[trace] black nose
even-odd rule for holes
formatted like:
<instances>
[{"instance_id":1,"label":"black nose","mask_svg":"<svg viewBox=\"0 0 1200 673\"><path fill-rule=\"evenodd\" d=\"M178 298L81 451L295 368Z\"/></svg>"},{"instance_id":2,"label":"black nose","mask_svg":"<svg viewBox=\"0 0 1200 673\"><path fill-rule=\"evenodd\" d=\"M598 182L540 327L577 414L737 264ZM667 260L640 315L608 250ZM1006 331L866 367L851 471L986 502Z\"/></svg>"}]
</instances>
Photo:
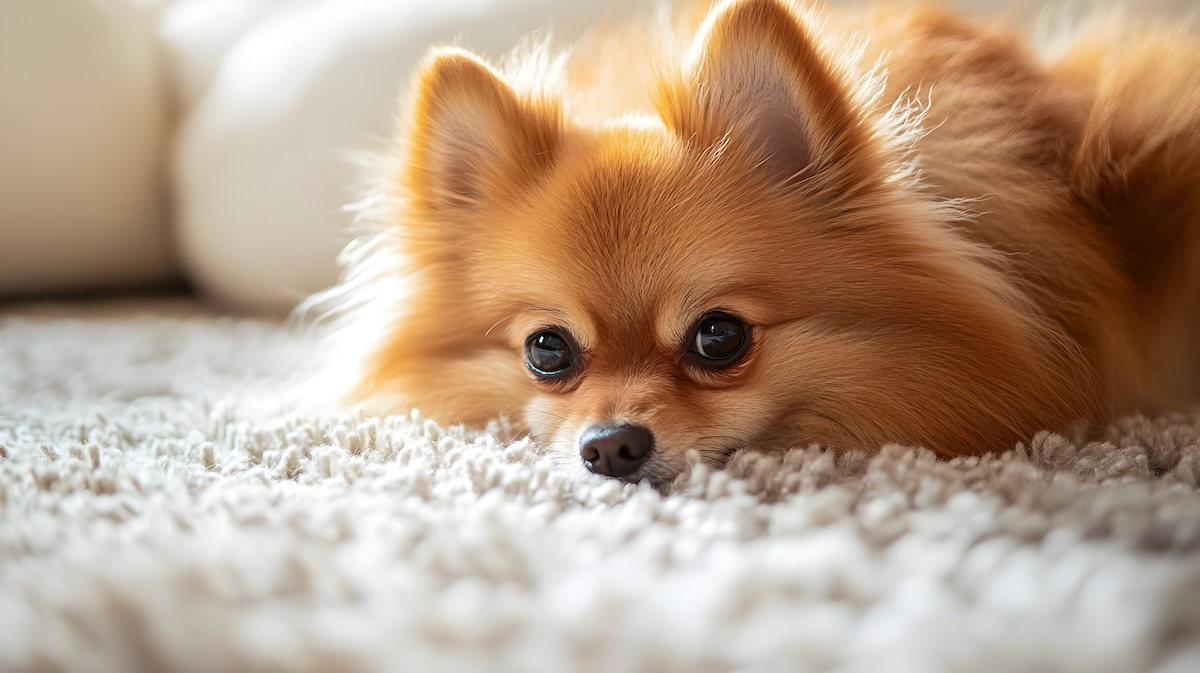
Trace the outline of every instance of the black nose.
<instances>
[{"instance_id":1,"label":"black nose","mask_svg":"<svg viewBox=\"0 0 1200 673\"><path fill-rule=\"evenodd\" d=\"M624 479L632 475L642 466L653 450L654 439L652 433L646 428L640 425L607 423L594 425L585 430L580 439L580 455L587 468L594 473Z\"/></svg>"}]
</instances>

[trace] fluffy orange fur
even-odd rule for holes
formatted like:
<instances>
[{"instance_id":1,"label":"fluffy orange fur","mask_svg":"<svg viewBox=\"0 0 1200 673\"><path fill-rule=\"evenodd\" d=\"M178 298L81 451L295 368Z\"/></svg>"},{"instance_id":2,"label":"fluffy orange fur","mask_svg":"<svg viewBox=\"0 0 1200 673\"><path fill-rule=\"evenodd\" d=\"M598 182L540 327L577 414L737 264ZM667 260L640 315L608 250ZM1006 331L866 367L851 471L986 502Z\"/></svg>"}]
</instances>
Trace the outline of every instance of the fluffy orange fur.
<instances>
[{"instance_id":1,"label":"fluffy orange fur","mask_svg":"<svg viewBox=\"0 0 1200 673\"><path fill-rule=\"evenodd\" d=\"M780 0L733 0L717 5L699 23L684 9L670 27L643 25L581 44L564 67L568 84L554 84L552 58L530 50L504 74L462 49L436 48L421 67L395 150L398 168L388 181L381 238L351 266L374 280L404 278L402 294L381 293L360 312L380 322L378 338L355 352L365 359L353 395L389 412L416 407L439 422L481 425L501 415L554 449L576 456L582 431L599 423L630 422L651 430L654 452L632 478L669 484L691 449L715 466L740 447L768 451L808 445L874 450L889 442L924 446L948 457L1008 449L1039 431L1095 427L1116 414L1180 403L1200 392L1196 355L1200 354L1200 43L1185 29L1101 17L1064 36L1056 57L1040 56L1015 33L979 26L938 10L888 7L821 14ZM727 368L698 368L686 352L697 320L714 311L736 316L750 326L750 351ZM523 353L527 337L549 326L572 335L579 364L569 380L541 381L527 370ZM689 46L672 47L679 32L695 35Z\"/></svg>"}]
</instances>

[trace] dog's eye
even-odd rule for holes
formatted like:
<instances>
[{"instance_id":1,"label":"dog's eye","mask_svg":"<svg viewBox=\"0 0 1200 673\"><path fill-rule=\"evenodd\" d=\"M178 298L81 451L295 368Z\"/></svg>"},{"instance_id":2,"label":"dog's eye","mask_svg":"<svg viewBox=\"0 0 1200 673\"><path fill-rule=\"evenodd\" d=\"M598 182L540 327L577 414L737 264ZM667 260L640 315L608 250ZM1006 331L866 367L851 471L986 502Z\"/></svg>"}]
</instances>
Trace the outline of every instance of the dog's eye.
<instances>
[{"instance_id":1,"label":"dog's eye","mask_svg":"<svg viewBox=\"0 0 1200 673\"><path fill-rule=\"evenodd\" d=\"M525 344L525 358L527 367L538 377L546 379L560 376L572 369L575 363L575 358L569 337L559 331L551 329L547 329L535 333L528 337Z\"/></svg>"},{"instance_id":2,"label":"dog's eye","mask_svg":"<svg viewBox=\"0 0 1200 673\"><path fill-rule=\"evenodd\" d=\"M721 366L732 364L745 354L749 341L749 328L737 319L724 314L714 314L702 318L697 326L694 339L693 350L710 366Z\"/></svg>"}]
</instances>

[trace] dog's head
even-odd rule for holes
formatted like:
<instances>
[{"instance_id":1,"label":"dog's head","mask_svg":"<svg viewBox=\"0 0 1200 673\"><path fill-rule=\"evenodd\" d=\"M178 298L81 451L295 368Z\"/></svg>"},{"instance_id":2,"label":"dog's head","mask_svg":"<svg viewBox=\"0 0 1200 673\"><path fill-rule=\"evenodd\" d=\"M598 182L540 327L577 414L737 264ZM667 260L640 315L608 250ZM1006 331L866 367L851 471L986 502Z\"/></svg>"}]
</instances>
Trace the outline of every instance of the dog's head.
<instances>
[{"instance_id":1,"label":"dog's head","mask_svg":"<svg viewBox=\"0 0 1200 673\"><path fill-rule=\"evenodd\" d=\"M519 422L537 439L579 458L596 473L666 484L679 472L690 449L715 466L740 447L770 450L810 444L876 448L886 442L920 443L946 453L979 452L1012 440L1062 411L1037 393L1054 390L1042 337L1022 303L979 252L948 227L949 211L914 188L881 120L887 114L858 99L788 8L771 0L726 3L707 19L683 68L660 83L655 116L592 127L572 125L552 97L521 95L486 64L461 50L438 50L422 70L408 138L407 163L396 187L404 200L401 227L412 291L372 364L361 393L419 407L438 421L479 424L504 413Z\"/></svg>"}]
</instances>

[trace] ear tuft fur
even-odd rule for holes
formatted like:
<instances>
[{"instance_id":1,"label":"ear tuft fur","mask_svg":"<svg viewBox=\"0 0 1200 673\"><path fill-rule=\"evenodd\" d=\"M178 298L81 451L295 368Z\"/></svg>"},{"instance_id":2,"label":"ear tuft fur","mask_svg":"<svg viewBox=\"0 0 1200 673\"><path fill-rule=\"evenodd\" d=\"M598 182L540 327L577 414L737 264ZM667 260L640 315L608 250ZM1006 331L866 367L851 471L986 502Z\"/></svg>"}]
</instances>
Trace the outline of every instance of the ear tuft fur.
<instances>
[{"instance_id":1,"label":"ear tuft fur","mask_svg":"<svg viewBox=\"0 0 1200 673\"><path fill-rule=\"evenodd\" d=\"M664 82L658 94L658 110L665 122L684 138L711 147L727 140L757 153L779 180L786 181L850 166L866 137L846 86L828 64L796 15L778 0L730 0L713 9L703 24L679 78Z\"/></svg>"},{"instance_id":2,"label":"ear tuft fur","mask_svg":"<svg viewBox=\"0 0 1200 673\"><path fill-rule=\"evenodd\" d=\"M416 107L412 115L412 152L409 177L411 190L418 204L436 210L475 208L484 201L485 195L512 194L550 162L560 132L561 114L556 102L523 98L486 63L469 52L452 48L438 48L431 53L419 77Z\"/></svg>"}]
</instances>

